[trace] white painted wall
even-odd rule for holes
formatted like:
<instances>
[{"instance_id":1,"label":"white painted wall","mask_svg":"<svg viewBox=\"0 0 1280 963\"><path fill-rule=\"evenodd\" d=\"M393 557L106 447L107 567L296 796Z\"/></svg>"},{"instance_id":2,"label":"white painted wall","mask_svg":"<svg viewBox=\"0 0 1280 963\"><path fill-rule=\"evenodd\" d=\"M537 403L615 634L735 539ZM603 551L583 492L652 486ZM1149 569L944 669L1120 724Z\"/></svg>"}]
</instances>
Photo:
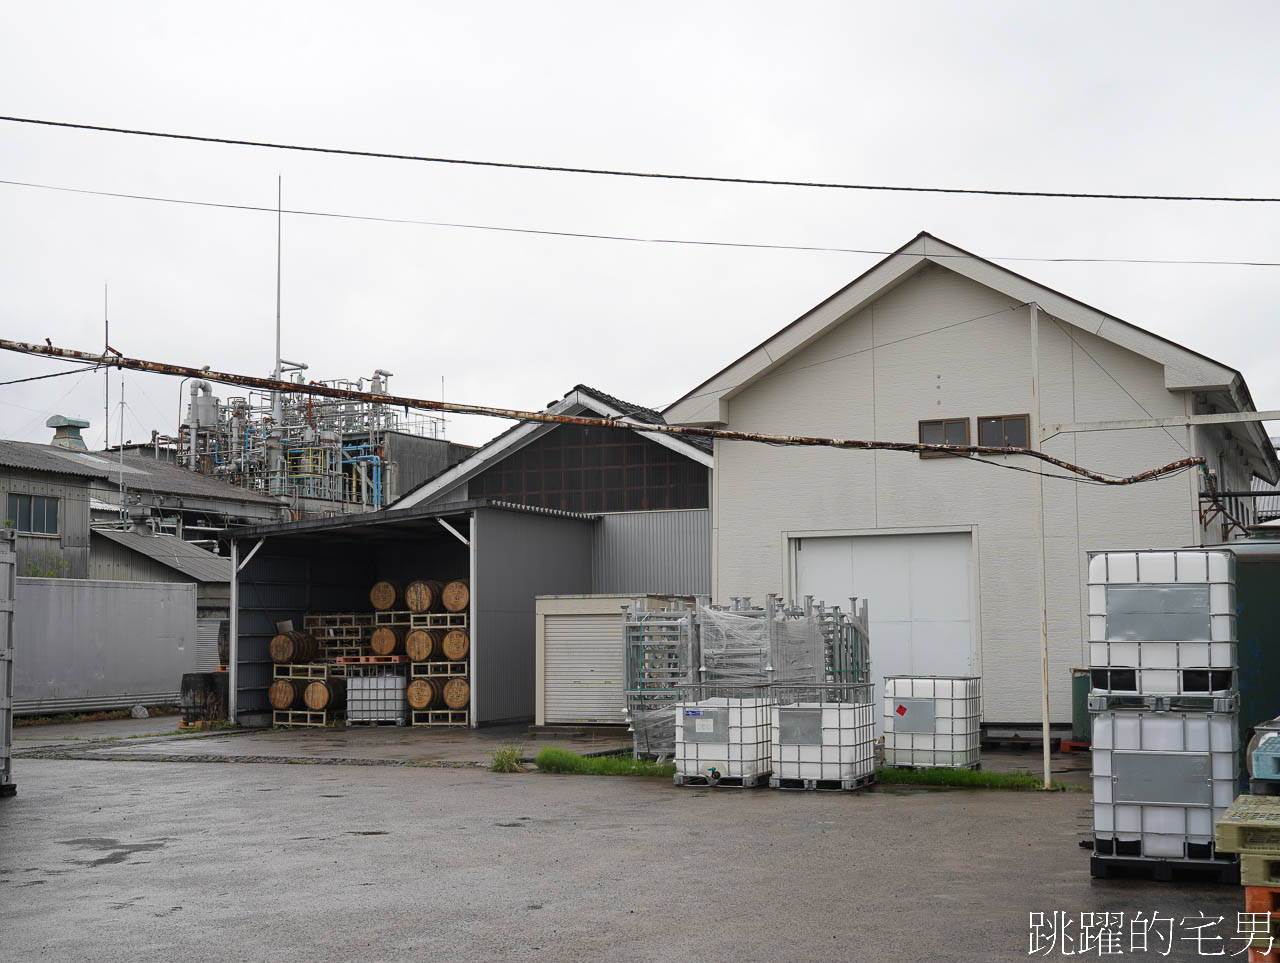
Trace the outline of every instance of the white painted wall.
<instances>
[{"instance_id":1,"label":"white painted wall","mask_svg":"<svg viewBox=\"0 0 1280 963\"><path fill-rule=\"evenodd\" d=\"M1029 468L1042 464L1024 457L925 460L904 453L781 448L717 440L714 502L714 597L793 590L788 540L795 534L892 532L925 528L969 529L974 531L985 715L988 722L1035 722L1040 716L1040 644L1036 490L1033 476L993 466ZM921 419L968 416L975 444L979 416L1031 412L1030 310L1008 297L930 263L723 404L731 429L887 440L916 440ZM1069 668L1085 663L1085 554L1092 550L1178 546L1201 541L1192 482L1181 476L1128 488L1095 487L1051 478L1044 481L1052 719L1063 723L1070 719ZM1046 424L1184 414L1191 410L1187 392L1167 390L1163 366L1040 312L1041 415ZM1132 473L1184 457L1192 446L1186 429L1080 433L1052 438L1043 449L1066 460L1112 474Z\"/></svg>"}]
</instances>

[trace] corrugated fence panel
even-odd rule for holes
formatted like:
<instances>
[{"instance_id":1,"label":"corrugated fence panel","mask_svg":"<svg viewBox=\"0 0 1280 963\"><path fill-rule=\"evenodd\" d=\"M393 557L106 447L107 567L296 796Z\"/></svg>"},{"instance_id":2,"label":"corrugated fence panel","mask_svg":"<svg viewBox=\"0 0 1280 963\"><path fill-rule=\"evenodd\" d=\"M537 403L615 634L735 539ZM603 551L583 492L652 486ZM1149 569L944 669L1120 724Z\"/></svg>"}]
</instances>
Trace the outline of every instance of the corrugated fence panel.
<instances>
[{"instance_id":1,"label":"corrugated fence panel","mask_svg":"<svg viewBox=\"0 0 1280 963\"><path fill-rule=\"evenodd\" d=\"M196 630L196 672L208 672L215 671L219 665L217 641L221 619L198 619Z\"/></svg>"},{"instance_id":2,"label":"corrugated fence panel","mask_svg":"<svg viewBox=\"0 0 1280 963\"><path fill-rule=\"evenodd\" d=\"M17 579L15 622L15 712L22 713L62 711L172 702L178 701L182 674L196 671L196 592L194 584L31 578Z\"/></svg>"},{"instance_id":3,"label":"corrugated fence panel","mask_svg":"<svg viewBox=\"0 0 1280 963\"><path fill-rule=\"evenodd\" d=\"M625 723L625 699L623 691L624 661L621 616L615 612L606 615L547 613L544 624L545 717L547 724Z\"/></svg>"},{"instance_id":4,"label":"corrugated fence panel","mask_svg":"<svg viewBox=\"0 0 1280 963\"><path fill-rule=\"evenodd\" d=\"M711 593L711 519L709 510L642 512L604 515L595 528L592 543L592 591L596 593L697 595Z\"/></svg>"}]
</instances>

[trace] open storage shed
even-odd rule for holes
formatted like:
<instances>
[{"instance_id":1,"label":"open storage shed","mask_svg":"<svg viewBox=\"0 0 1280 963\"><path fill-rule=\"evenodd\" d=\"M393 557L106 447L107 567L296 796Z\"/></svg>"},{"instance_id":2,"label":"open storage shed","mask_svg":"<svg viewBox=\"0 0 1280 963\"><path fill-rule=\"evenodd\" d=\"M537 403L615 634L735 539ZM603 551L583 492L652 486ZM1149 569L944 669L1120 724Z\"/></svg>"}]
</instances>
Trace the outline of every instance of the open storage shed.
<instances>
[{"instance_id":1,"label":"open storage shed","mask_svg":"<svg viewBox=\"0 0 1280 963\"><path fill-rule=\"evenodd\" d=\"M272 710L266 695L274 676L268 646L279 622L290 621L300 630L307 615L343 612L370 613L370 586L382 579L404 584L415 579L466 579L470 586L468 676L471 689L469 726L535 719L536 686L535 598L540 595L590 594L623 579L650 582L656 578L631 574L636 549L654 541L644 530L630 537L604 517L479 499L458 503L243 528L225 533L233 564L229 706L231 719L244 725L271 724ZM681 564L685 551L654 553L663 580L676 580L686 592L699 590L708 579L705 550ZM700 546L709 543L708 533L695 524L690 541ZM663 585L636 584L638 592L669 590ZM688 513L699 522L705 513Z\"/></svg>"}]
</instances>

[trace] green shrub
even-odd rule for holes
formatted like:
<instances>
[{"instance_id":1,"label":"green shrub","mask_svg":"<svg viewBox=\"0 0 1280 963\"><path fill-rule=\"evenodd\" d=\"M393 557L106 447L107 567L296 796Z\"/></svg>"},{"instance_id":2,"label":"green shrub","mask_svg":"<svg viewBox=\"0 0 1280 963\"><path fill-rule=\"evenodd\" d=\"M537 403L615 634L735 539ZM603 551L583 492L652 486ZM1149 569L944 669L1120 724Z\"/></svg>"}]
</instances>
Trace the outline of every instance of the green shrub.
<instances>
[{"instance_id":1,"label":"green shrub","mask_svg":"<svg viewBox=\"0 0 1280 963\"><path fill-rule=\"evenodd\" d=\"M491 755L490 770L494 772L511 773L524 771L521 765L521 757L523 753L523 747L517 744L504 744L494 749Z\"/></svg>"}]
</instances>

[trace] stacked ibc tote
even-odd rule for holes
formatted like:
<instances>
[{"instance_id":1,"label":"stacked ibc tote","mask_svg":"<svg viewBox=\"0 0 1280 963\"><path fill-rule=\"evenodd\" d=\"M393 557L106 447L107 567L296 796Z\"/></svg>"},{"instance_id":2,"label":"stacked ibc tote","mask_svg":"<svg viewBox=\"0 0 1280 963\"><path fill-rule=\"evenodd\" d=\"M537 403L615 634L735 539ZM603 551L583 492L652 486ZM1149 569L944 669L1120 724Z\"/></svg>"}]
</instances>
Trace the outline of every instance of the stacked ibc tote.
<instances>
[{"instance_id":1,"label":"stacked ibc tote","mask_svg":"<svg viewBox=\"0 0 1280 963\"><path fill-rule=\"evenodd\" d=\"M1233 801L1239 777L1238 710L1234 554L1225 550L1093 552L1089 564L1089 603L1094 835L1091 875L1104 878L1122 870L1140 870L1167 881L1180 869L1201 869L1233 883L1239 872L1234 854L1215 851L1214 822Z\"/></svg>"}]
</instances>

